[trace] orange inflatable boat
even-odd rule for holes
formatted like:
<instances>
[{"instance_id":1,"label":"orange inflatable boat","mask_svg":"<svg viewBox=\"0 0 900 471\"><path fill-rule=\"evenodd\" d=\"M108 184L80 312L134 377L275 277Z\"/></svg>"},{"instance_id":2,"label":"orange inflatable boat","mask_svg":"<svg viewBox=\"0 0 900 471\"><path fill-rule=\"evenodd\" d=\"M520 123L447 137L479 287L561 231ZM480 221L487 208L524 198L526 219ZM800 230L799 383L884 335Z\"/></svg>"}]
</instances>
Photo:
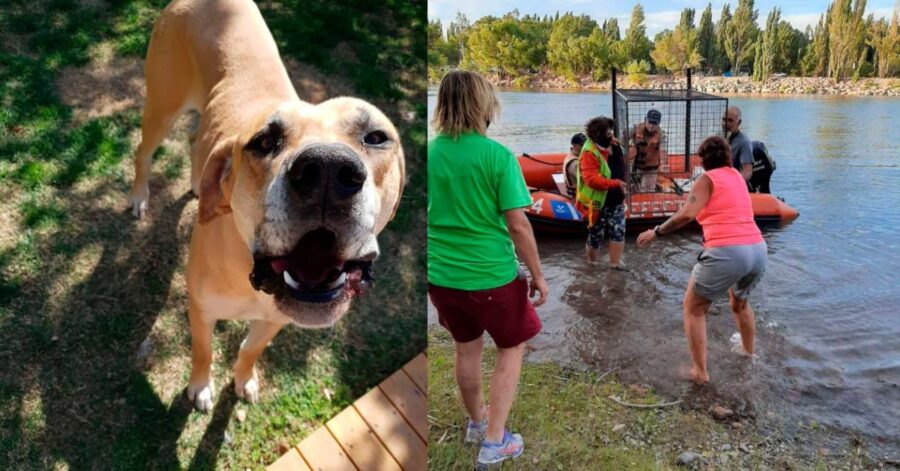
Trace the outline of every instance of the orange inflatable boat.
<instances>
[{"instance_id":1,"label":"orange inflatable boat","mask_svg":"<svg viewBox=\"0 0 900 471\"><path fill-rule=\"evenodd\" d=\"M536 232L551 233L582 233L587 228L579 212L575 208L573 200L566 195L562 165L567 154L523 154L517 158L532 197L532 205L526 212ZM628 193L625 202L626 226L628 230L642 230L663 222L685 204L691 184L701 168L699 156L692 154L689 168L697 169L691 173L685 171L685 160L682 155L670 155L668 171L657 173L656 191L651 193ZM798 218L799 212L780 199L770 194L750 193L755 219L759 225L786 223Z\"/></svg>"}]
</instances>

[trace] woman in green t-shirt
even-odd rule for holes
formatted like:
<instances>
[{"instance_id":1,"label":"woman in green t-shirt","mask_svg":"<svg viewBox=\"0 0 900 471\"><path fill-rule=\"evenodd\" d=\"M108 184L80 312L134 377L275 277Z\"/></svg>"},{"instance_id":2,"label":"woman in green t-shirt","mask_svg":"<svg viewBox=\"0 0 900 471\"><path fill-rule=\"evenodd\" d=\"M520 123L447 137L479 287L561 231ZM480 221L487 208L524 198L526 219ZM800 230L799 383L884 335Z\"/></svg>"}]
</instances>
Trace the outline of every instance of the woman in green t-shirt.
<instances>
[{"instance_id":1,"label":"woman in green t-shirt","mask_svg":"<svg viewBox=\"0 0 900 471\"><path fill-rule=\"evenodd\" d=\"M454 336L456 351L456 378L470 420L466 435L467 443L481 443L477 465L483 467L519 456L524 448L522 436L505 431L505 423L514 399L526 342L540 331L541 323L529 298L539 291L540 297L533 305L540 305L546 300L548 289L542 273L536 245L530 224L522 208L531 205L531 198L514 155L502 145L485 136L489 123L498 116L499 104L493 86L476 72L455 71L447 74L440 84L432 123L438 135L428 143L428 277L430 298L438 312L439 321ZM481 367L484 331L490 334L498 348L496 369L491 381L489 411L482 402ZM529 284L515 254L522 258L532 276Z\"/></svg>"}]
</instances>

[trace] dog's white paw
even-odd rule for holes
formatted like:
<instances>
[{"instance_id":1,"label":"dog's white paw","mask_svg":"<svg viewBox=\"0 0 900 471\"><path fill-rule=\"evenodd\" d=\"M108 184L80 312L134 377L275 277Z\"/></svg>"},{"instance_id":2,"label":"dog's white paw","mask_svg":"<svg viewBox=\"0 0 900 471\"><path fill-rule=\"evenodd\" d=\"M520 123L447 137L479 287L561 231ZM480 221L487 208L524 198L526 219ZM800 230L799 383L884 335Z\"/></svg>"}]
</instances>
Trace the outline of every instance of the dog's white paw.
<instances>
[{"instance_id":1,"label":"dog's white paw","mask_svg":"<svg viewBox=\"0 0 900 471\"><path fill-rule=\"evenodd\" d=\"M139 188L133 187L128 196L128 201L133 215L140 220L146 213L149 197L149 188Z\"/></svg>"},{"instance_id":2,"label":"dog's white paw","mask_svg":"<svg viewBox=\"0 0 900 471\"><path fill-rule=\"evenodd\" d=\"M132 215L138 219L142 219L146 213L147 205L147 201L136 201L132 203Z\"/></svg>"},{"instance_id":3,"label":"dog's white paw","mask_svg":"<svg viewBox=\"0 0 900 471\"><path fill-rule=\"evenodd\" d=\"M147 208L148 204L148 197L145 195L141 195L133 193L128 197L129 204L132 211L133 216L139 219L142 219L146 213Z\"/></svg>"},{"instance_id":4,"label":"dog's white paw","mask_svg":"<svg viewBox=\"0 0 900 471\"><path fill-rule=\"evenodd\" d=\"M204 384L196 385L189 385L188 390L188 397L194 404L197 410L204 413L208 412L212 407L213 403L212 386L212 382Z\"/></svg>"},{"instance_id":5,"label":"dog's white paw","mask_svg":"<svg viewBox=\"0 0 900 471\"><path fill-rule=\"evenodd\" d=\"M244 382L239 381L235 377L235 391L238 397L242 398L251 403L257 403L259 399L259 383L255 377L252 377Z\"/></svg>"}]
</instances>

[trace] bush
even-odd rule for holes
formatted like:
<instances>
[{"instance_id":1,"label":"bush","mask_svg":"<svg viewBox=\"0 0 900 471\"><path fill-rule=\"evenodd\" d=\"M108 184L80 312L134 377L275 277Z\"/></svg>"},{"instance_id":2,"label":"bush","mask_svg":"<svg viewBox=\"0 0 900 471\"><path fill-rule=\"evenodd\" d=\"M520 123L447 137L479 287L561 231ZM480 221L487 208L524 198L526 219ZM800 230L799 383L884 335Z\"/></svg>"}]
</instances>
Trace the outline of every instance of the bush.
<instances>
[{"instance_id":1,"label":"bush","mask_svg":"<svg viewBox=\"0 0 900 471\"><path fill-rule=\"evenodd\" d=\"M650 63L644 60L636 61L638 60L633 60L627 64L624 70L626 77L624 83L626 86L633 87L644 87L649 85L649 79L647 78L647 74L650 70Z\"/></svg>"}]
</instances>

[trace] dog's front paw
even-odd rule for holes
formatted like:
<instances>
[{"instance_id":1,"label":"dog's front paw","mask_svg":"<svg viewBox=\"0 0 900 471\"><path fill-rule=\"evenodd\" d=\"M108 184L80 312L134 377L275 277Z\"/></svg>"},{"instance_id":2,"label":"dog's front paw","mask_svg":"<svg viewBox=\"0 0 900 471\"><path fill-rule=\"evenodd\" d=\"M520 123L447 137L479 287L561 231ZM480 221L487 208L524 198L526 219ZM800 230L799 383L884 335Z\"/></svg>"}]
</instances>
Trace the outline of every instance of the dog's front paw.
<instances>
[{"instance_id":1,"label":"dog's front paw","mask_svg":"<svg viewBox=\"0 0 900 471\"><path fill-rule=\"evenodd\" d=\"M251 403L257 403L259 399L259 384L255 369L249 378L243 380L236 375L234 380L235 390L237 396L246 400Z\"/></svg>"},{"instance_id":2,"label":"dog's front paw","mask_svg":"<svg viewBox=\"0 0 900 471\"><path fill-rule=\"evenodd\" d=\"M128 197L129 204L133 214L136 218L141 219L144 217L147 209L149 196L149 189L141 189L133 188Z\"/></svg>"},{"instance_id":3,"label":"dog's front paw","mask_svg":"<svg viewBox=\"0 0 900 471\"><path fill-rule=\"evenodd\" d=\"M188 386L188 397L194 404L197 410L204 413L208 412L212 408L213 400L212 392L213 388L212 382L194 385L192 384Z\"/></svg>"}]
</instances>

